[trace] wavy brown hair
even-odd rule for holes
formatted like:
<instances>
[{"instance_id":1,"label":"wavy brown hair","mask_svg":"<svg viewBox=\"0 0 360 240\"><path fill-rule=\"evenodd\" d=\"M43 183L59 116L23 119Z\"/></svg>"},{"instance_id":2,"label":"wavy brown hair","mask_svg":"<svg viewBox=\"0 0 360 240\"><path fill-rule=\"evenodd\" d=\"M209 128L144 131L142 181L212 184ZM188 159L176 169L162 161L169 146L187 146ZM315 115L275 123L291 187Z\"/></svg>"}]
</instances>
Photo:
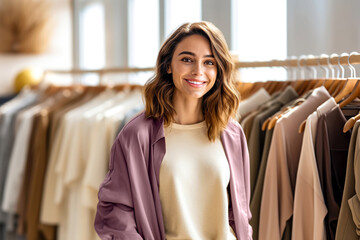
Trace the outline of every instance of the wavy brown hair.
<instances>
[{"instance_id":1,"label":"wavy brown hair","mask_svg":"<svg viewBox=\"0 0 360 240\"><path fill-rule=\"evenodd\" d=\"M196 34L202 35L209 41L211 49L217 64L217 76L214 86L203 96L202 103L202 110L208 129L208 137L210 141L214 141L218 137L225 128L231 117L234 117L239 104L239 94L234 83L235 75L234 76L235 67L224 37L220 30L210 22L202 21L203 22L185 23L172 33L170 37L164 42L160 50L157 58L155 74L145 85L144 92L145 104L145 112L146 116L158 119L163 117L165 126L167 126L174 121L175 110L172 102L175 86L172 80L172 74L167 73L168 68L170 67L173 55L176 47L185 37Z\"/></svg>"}]
</instances>

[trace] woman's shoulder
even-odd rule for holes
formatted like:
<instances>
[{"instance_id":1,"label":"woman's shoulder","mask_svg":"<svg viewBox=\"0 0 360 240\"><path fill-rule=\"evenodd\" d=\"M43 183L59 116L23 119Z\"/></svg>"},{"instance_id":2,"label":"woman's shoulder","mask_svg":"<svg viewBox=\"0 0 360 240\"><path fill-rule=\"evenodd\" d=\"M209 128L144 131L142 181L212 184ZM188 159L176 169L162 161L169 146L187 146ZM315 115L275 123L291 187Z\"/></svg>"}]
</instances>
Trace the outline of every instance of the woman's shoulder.
<instances>
[{"instance_id":1,"label":"woman's shoulder","mask_svg":"<svg viewBox=\"0 0 360 240\"><path fill-rule=\"evenodd\" d=\"M149 119L146 118L145 113L144 111L141 111L133 117L126 123L122 129L122 131L135 131L146 126L150 126L150 122Z\"/></svg>"},{"instance_id":2,"label":"woman's shoulder","mask_svg":"<svg viewBox=\"0 0 360 240\"><path fill-rule=\"evenodd\" d=\"M233 134L241 135L243 134L243 130L241 126L235 119L231 118L230 118L226 127L225 130L226 131Z\"/></svg>"},{"instance_id":3,"label":"woman's shoulder","mask_svg":"<svg viewBox=\"0 0 360 240\"><path fill-rule=\"evenodd\" d=\"M148 139L150 134L151 135L154 131L154 129L159 129L162 123L161 120L156 119L152 118L146 116L144 111L142 111L129 120L118 134L117 139L122 138L128 140L132 139L133 138Z\"/></svg>"}]
</instances>

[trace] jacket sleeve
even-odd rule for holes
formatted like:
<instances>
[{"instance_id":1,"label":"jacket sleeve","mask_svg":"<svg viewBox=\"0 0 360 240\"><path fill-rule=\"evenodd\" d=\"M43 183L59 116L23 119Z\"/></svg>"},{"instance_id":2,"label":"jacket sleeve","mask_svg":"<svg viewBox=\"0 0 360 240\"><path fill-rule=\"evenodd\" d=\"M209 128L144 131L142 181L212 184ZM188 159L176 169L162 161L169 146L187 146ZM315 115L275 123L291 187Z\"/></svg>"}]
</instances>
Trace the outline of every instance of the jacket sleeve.
<instances>
[{"instance_id":1,"label":"jacket sleeve","mask_svg":"<svg viewBox=\"0 0 360 240\"><path fill-rule=\"evenodd\" d=\"M127 162L124 156L119 139L118 138L112 146L109 167L109 171L100 187L98 195L99 200L95 220L95 229L97 233L102 240L114 239L129 240L138 240L142 238L137 230L133 206L133 202L129 172L127 166Z\"/></svg>"},{"instance_id":2,"label":"jacket sleeve","mask_svg":"<svg viewBox=\"0 0 360 240\"><path fill-rule=\"evenodd\" d=\"M253 231L251 224L250 226L250 221L252 217L251 211L250 208L250 199L251 195L250 182L250 162L248 148L246 138L243 131L241 127L240 126L241 131L240 132L241 140L240 138L241 144L242 154L245 183L245 187L246 199L247 205L246 203L247 210L246 208L248 219L248 239L252 239Z\"/></svg>"}]
</instances>

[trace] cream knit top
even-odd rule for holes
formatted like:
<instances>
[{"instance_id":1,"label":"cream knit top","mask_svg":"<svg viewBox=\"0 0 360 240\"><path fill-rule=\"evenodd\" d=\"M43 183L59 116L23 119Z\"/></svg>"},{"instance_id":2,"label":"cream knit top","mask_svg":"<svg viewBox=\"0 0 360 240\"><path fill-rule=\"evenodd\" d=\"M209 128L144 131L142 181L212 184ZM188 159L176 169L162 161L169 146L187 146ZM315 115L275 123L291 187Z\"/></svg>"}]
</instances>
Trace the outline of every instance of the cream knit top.
<instances>
[{"instance_id":1,"label":"cream knit top","mask_svg":"<svg viewBox=\"0 0 360 240\"><path fill-rule=\"evenodd\" d=\"M231 240L237 239L229 225L228 216L228 198L227 189L230 178L230 172L228 162L222 145L219 138L214 142L210 142L207 136L207 129L205 121L196 124L188 125L173 124L165 128L166 153L161 165L159 179L160 197L165 228L166 240L181 239L206 240L208 239Z\"/></svg>"}]
</instances>

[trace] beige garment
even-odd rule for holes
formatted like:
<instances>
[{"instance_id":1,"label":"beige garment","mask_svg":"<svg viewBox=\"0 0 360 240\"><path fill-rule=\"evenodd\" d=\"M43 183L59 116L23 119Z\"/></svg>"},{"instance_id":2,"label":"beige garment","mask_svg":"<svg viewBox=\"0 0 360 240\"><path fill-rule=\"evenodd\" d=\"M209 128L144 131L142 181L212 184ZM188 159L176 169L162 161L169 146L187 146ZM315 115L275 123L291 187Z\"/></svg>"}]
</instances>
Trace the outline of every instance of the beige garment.
<instances>
[{"instance_id":1,"label":"beige garment","mask_svg":"<svg viewBox=\"0 0 360 240\"><path fill-rule=\"evenodd\" d=\"M135 90L125 97L126 99L114 105L114 107L100 113L95 118L89 119L90 132L89 143L89 152L85 168L85 172L83 177L82 186L84 190L84 194L81 201L94 215L96 211L98 200L98 190L101 183L105 177L108 170L108 160L110 157L110 151L116 136L118 128L126 113L135 107L139 106L142 102L141 91Z\"/></svg>"},{"instance_id":2,"label":"beige garment","mask_svg":"<svg viewBox=\"0 0 360 240\"><path fill-rule=\"evenodd\" d=\"M267 91L263 88L260 88L259 90L248 98L240 102L239 105L237 112L236 119L239 120L249 113L256 109L257 108L264 103L268 101L271 97Z\"/></svg>"},{"instance_id":3,"label":"beige garment","mask_svg":"<svg viewBox=\"0 0 360 240\"><path fill-rule=\"evenodd\" d=\"M67 154L63 155L56 169L58 176L58 181L61 185L58 190L55 200L59 203L67 202L66 216L62 219L64 228L65 229L60 236L65 239L100 239L95 232L93 225L95 218L95 210L85 205L83 200L86 196L84 185L84 176L89 157L89 147L91 136L90 137L91 122L90 120L110 108L117 105L128 97L128 92L123 91L121 92L109 92L108 96L105 100L84 108L83 110L70 115L68 119L65 116L65 121L68 125L71 133L63 141L68 142ZM98 161L106 161L103 159L98 159ZM103 144L101 141L97 144Z\"/></svg>"},{"instance_id":4,"label":"beige garment","mask_svg":"<svg viewBox=\"0 0 360 240\"><path fill-rule=\"evenodd\" d=\"M165 128L166 153L160 167L159 181L160 198L164 220L166 240L183 239L214 239L230 240L237 239L232 232L229 224L228 209L228 200L227 189L230 178L230 171L228 163L223 147L219 138L214 142L210 142L207 135L207 129L205 121L200 123L189 125L172 124Z\"/></svg>"},{"instance_id":5,"label":"beige garment","mask_svg":"<svg viewBox=\"0 0 360 240\"><path fill-rule=\"evenodd\" d=\"M316 109L307 119L303 138L295 189L294 202L292 237L293 240L317 240L326 239L326 233L324 220L327 213L327 209L321 187L315 154L315 141L318 118L323 114L335 107L336 105L334 98L330 98Z\"/></svg>"},{"instance_id":6,"label":"beige garment","mask_svg":"<svg viewBox=\"0 0 360 240\"><path fill-rule=\"evenodd\" d=\"M356 195L354 196L348 200L348 202L351 212L354 224L355 224L356 228L356 233L360 240L360 215L359 217L360 211L360 200L358 195Z\"/></svg>"},{"instance_id":7,"label":"beige garment","mask_svg":"<svg viewBox=\"0 0 360 240\"><path fill-rule=\"evenodd\" d=\"M69 128L66 127L62 117L58 122L56 134L53 141L53 145L50 152L49 163L45 178L45 183L42 204L41 214L40 218L42 223L53 224L59 224L62 216L65 212L62 210L68 207L63 204L65 203L61 204L55 201L55 190L57 174L56 173L56 167L58 163L59 157L61 153L63 154L68 148L61 149L66 142L61 141L64 139L65 135L70 134L71 138L71 132L69 132ZM109 97L107 93L103 93L98 96L88 100L87 104L78 106L68 112L65 112L63 116L66 116L70 112L79 111L86 105L93 103L93 106L104 100Z\"/></svg>"},{"instance_id":8,"label":"beige garment","mask_svg":"<svg viewBox=\"0 0 360 240\"><path fill-rule=\"evenodd\" d=\"M50 155L50 163L46 178L45 192L43 198L47 200L46 208L42 208L43 218L44 222L52 221L53 224L59 224L57 239L92 239L96 236L90 216L86 208L78 208L79 196L82 196L81 187L79 183L79 177L83 171L82 161L74 161L86 151L86 144L87 138L81 138L79 128L82 131L85 126L78 122L79 118L85 111L89 110L101 109L102 104L108 105L108 102L116 96L116 91L109 90L103 92L85 104L66 113L60 122L60 126L56 135ZM84 217L80 221L78 216ZM77 146L82 143L81 148Z\"/></svg>"},{"instance_id":9,"label":"beige garment","mask_svg":"<svg viewBox=\"0 0 360 240\"><path fill-rule=\"evenodd\" d=\"M275 127L269 153L264 182L260 214L259 235L259 239L263 239L280 240L284 232L286 226L286 222L292 217L293 209L293 194L295 186L297 167L301 149L302 139L302 134L297 133L300 124L304 120L320 105L331 97L323 86L314 90L304 103L290 111L277 121Z\"/></svg>"}]
</instances>

